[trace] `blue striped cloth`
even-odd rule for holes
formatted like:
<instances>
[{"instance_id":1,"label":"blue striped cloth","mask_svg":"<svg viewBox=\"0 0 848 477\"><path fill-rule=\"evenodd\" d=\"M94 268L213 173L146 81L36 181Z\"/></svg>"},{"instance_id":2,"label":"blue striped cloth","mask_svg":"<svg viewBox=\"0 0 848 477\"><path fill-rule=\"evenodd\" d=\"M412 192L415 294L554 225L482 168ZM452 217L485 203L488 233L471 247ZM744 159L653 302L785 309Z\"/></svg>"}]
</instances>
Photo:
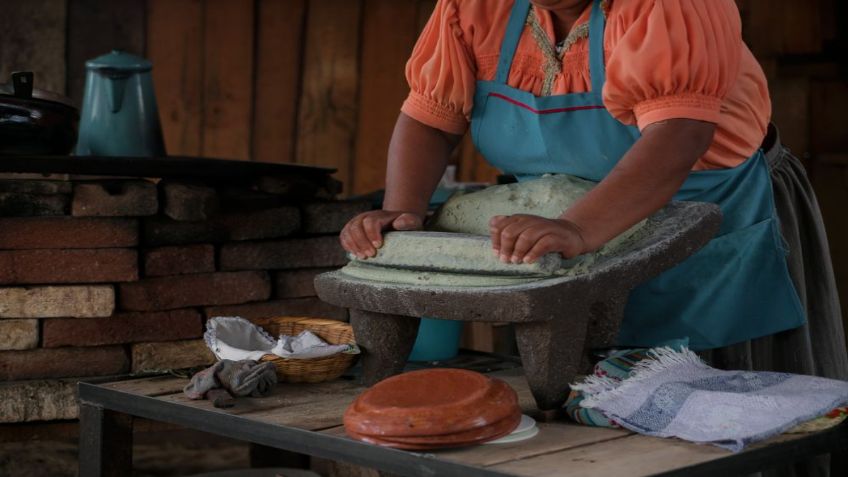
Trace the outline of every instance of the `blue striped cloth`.
<instances>
[{"instance_id":1,"label":"blue striped cloth","mask_svg":"<svg viewBox=\"0 0 848 477\"><path fill-rule=\"evenodd\" d=\"M605 378L619 382L627 378L635 365L648 357L648 349L628 349L617 351L595 365L593 375L600 378ZM620 427L598 410L582 407L581 404L584 399L584 392L572 389L565 405L565 413L574 421L583 425L598 427L618 428Z\"/></svg>"},{"instance_id":2,"label":"blue striped cloth","mask_svg":"<svg viewBox=\"0 0 848 477\"><path fill-rule=\"evenodd\" d=\"M625 355L606 360L601 369L615 369L615 375L593 375L571 388L579 393L579 407L595 412L577 413L582 422L598 424L602 416L611 423L642 434L660 437L675 437L698 443L708 443L738 452L750 444L784 432L798 424L821 416L836 408L848 403L848 382L816 377L771 372L725 371L709 367L694 353L687 349L678 350L666 347L648 350L646 359L633 363L637 355ZM621 379L622 371L627 368L629 372Z\"/></svg>"}]
</instances>

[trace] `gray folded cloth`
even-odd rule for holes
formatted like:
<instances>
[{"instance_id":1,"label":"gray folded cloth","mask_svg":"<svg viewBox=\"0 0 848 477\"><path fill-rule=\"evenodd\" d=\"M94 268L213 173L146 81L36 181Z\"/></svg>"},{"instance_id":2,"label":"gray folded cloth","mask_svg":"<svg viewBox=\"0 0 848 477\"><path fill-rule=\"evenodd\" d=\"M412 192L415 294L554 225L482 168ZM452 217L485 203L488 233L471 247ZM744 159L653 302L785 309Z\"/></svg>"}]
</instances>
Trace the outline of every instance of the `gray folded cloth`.
<instances>
[{"instance_id":1,"label":"gray folded cloth","mask_svg":"<svg viewBox=\"0 0 848 477\"><path fill-rule=\"evenodd\" d=\"M221 393L212 391L223 390L232 398L247 396L258 397L269 394L277 382L276 370L273 363L267 362L261 363L251 360L234 361L228 360L221 360L214 365L197 373L191 378L191 382L184 388L184 393L191 399L212 399L216 406L229 404Z\"/></svg>"}]
</instances>

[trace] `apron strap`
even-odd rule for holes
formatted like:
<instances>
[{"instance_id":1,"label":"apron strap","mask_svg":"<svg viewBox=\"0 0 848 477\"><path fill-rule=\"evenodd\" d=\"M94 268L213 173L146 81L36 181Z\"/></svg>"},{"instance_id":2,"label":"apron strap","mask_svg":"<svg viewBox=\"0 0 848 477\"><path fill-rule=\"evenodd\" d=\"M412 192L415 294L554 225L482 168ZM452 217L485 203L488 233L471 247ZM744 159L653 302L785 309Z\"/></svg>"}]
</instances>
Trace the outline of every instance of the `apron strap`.
<instances>
[{"instance_id":1,"label":"apron strap","mask_svg":"<svg viewBox=\"0 0 848 477\"><path fill-rule=\"evenodd\" d=\"M605 66L604 33L606 20L601 7L601 0L594 0L594 3L589 23L589 59L590 75L592 92L600 96L602 92L605 81Z\"/></svg>"},{"instance_id":2,"label":"apron strap","mask_svg":"<svg viewBox=\"0 0 848 477\"><path fill-rule=\"evenodd\" d=\"M498 83L506 84L513 59L515 53L529 12L530 6L529 0L515 0L508 22L504 38L502 42L497 69L494 81Z\"/></svg>"}]
</instances>

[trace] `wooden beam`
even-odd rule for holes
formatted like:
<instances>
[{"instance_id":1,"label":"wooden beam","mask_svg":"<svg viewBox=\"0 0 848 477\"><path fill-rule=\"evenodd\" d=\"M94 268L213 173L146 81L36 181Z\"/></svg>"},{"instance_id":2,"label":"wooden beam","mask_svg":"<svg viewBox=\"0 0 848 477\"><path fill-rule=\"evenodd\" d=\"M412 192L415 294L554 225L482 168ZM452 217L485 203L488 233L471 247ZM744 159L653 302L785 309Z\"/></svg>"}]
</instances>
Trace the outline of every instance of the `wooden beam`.
<instances>
[{"instance_id":1,"label":"wooden beam","mask_svg":"<svg viewBox=\"0 0 848 477\"><path fill-rule=\"evenodd\" d=\"M821 0L801 2L794 0L784 0L779 3L782 8L781 16L782 27L775 28L782 33L783 44L782 49L782 54L811 54L821 52L823 44L823 23L821 17Z\"/></svg>"},{"instance_id":2,"label":"wooden beam","mask_svg":"<svg viewBox=\"0 0 848 477\"><path fill-rule=\"evenodd\" d=\"M8 83L10 74L14 71L32 71L35 75L34 84L36 88L50 90L61 94L65 93L66 72L65 53L66 4L64 0L4 0L0 17L0 83Z\"/></svg>"},{"instance_id":3,"label":"wooden beam","mask_svg":"<svg viewBox=\"0 0 848 477\"><path fill-rule=\"evenodd\" d=\"M294 162L298 98L300 91L303 34L306 11L306 0L258 0L255 93L254 116L252 136L254 160L270 162Z\"/></svg>"},{"instance_id":4,"label":"wooden beam","mask_svg":"<svg viewBox=\"0 0 848 477\"><path fill-rule=\"evenodd\" d=\"M419 9L417 2L408 0L364 0L361 57L360 101L363 106L359 110L353 173L352 193L364 193L383 188L385 184L385 175L388 146L401 105L409 90L404 73L405 66L418 35Z\"/></svg>"},{"instance_id":5,"label":"wooden beam","mask_svg":"<svg viewBox=\"0 0 848 477\"><path fill-rule=\"evenodd\" d=\"M254 0L206 0L204 19L203 124L202 154L208 157L247 160L251 157L251 144L254 62Z\"/></svg>"},{"instance_id":6,"label":"wooden beam","mask_svg":"<svg viewBox=\"0 0 848 477\"><path fill-rule=\"evenodd\" d=\"M835 153L848 151L848 138L843 127L837 126L845 122L840 118L848 106L848 81L814 81L810 84L811 104L809 113L811 137L810 147L812 152L817 154L824 153Z\"/></svg>"},{"instance_id":7,"label":"wooden beam","mask_svg":"<svg viewBox=\"0 0 848 477\"><path fill-rule=\"evenodd\" d=\"M85 81L85 62L116 49L142 56L145 56L145 24L146 2L135 0L68 0L67 43L67 93L73 99L81 103Z\"/></svg>"},{"instance_id":8,"label":"wooden beam","mask_svg":"<svg viewBox=\"0 0 848 477\"><path fill-rule=\"evenodd\" d=\"M152 71L167 153L173 155L185 155L196 156L201 154L202 87L203 51L203 9L201 0L148 0L147 43L148 56L155 66Z\"/></svg>"},{"instance_id":9,"label":"wooden beam","mask_svg":"<svg viewBox=\"0 0 848 477\"><path fill-rule=\"evenodd\" d=\"M309 5L306 29L302 89L298 114L298 133L296 149L296 161L300 163L336 167L338 171L335 177L343 182L348 191L352 181L351 171L357 119L359 84L359 68L358 55L360 40L360 20L362 12L362 0L311 0Z\"/></svg>"}]
</instances>

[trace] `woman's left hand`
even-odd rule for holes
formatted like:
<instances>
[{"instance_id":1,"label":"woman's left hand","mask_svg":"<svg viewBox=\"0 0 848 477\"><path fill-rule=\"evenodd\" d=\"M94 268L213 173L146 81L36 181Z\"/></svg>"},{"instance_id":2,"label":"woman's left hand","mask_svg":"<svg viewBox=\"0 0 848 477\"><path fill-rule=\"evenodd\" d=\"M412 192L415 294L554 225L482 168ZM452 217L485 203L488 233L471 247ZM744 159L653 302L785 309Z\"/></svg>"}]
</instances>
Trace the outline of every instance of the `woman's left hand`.
<instances>
[{"instance_id":1,"label":"woman's left hand","mask_svg":"<svg viewBox=\"0 0 848 477\"><path fill-rule=\"evenodd\" d=\"M580 227L570 221L563 219L548 219L533 215L518 214L509 216L494 216L489 223L493 249L503 263L533 263L547 253L558 252L565 258L569 258L579 255L588 251Z\"/></svg>"}]
</instances>

